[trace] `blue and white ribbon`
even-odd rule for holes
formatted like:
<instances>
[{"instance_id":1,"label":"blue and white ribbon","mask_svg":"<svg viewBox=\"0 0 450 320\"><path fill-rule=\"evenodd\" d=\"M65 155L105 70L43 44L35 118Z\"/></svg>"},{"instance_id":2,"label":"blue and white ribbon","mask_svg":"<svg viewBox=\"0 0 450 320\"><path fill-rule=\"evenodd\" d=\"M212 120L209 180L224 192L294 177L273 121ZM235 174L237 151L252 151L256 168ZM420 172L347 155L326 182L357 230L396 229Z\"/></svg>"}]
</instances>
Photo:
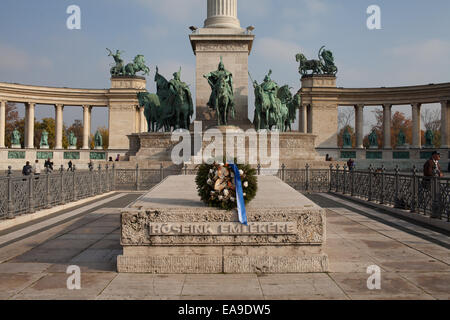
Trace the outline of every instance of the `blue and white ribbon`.
<instances>
[{"instance_id":1,"label":"blue and white ribbon","mask_svg":"<svg viewBox=\"0 0 450 320\"><path fill-rule=\"evenodd\" d=\"M239 170L238 166L235 164L229 164L229 165L233 170L235 175L236 197L238 211L239 219L240 223L244 225L248 226L248 222L246 213L245 202L243 192L243 187Z\"/></svg>"}]
</instances>

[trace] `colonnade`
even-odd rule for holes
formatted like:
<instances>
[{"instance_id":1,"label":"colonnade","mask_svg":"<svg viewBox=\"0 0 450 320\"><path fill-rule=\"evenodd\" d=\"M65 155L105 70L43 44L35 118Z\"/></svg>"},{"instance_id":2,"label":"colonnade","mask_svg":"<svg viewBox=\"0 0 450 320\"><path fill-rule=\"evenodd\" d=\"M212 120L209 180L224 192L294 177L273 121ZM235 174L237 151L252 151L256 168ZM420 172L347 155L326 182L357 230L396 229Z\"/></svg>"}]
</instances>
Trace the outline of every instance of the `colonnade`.
<instances>
[{"instance_id":1,"label":"colonnade","mask_svg":"<svg viewBox=\"0 0 450 320\"><path fill-rule=\"evenodd\" d=\"M34 145L34 141L35 129L34 122L36 110L36 103L25 103L25 124L24 145L25 149L33 149L39 147ZM61 104L54 104L55 114L55 150L63 150L63 130L64 122L63 113L65 105ZM83 127L82 150L90 150L89 139L92 127L91 123L93 106L89 105L82 105L83 113ZM6 148L5 142L6 134L6 109L7 101L0 101L0 148ZM148 131L148 125L144 113L144 108L136 106L136 118L135 131L139 133L143 133Z\"/></svg>"},{"instance_id":2,"label":"colonnade","mask_svg":"<svg viewBox=\"0 0 450 320\"><path fill-rule=\"evenodd\" d=\"M440 102L441 106L441 149L450 148L450 140L449 136L450 132L450 101L445 100ZM413 127L411 148L415 149L419 149L422 147L421 140L421 113L422 103L411 103L412 115L412 127ZM383 109L383 149L392 149L391 143L392 111L393 104L386 103L382 105ZM364 112L365 104L359 104L354 106L355 112L355 125L356 149L363 149L364 129ZM300 125L301 131L305 126Z\"/></svg>"}]
</instances>

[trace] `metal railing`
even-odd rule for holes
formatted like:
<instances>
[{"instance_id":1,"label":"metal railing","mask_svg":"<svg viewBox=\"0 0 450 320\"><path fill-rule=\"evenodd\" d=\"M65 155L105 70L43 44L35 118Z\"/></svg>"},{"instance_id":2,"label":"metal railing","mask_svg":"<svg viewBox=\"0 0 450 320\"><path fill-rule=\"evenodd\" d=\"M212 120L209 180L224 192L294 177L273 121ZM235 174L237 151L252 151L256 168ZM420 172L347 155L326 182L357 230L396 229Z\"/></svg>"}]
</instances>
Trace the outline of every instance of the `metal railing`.
<instances>
[{"instance_id":1,"label":"metal railing","mask_svg":"<svg viewBox=\"0 0 450 320\"><path fill-rule=\"evenodd\" d=\"M289 169L283 164L279 170L265 169L257 165L257 175L269 175L276 176L298 191L307 193L322 192L338 193L404 209L421 214L450 221L450 178L429 178L418 175L415 167L411 174L400 173L398 167L393 173L388 173L382 168L376 171L372 167L367 171L348 170L346 166L342 167L338 166L327 169L312 169L308 165L303 169ZM175 175L197 175L197 169L191 169L186 166L169 168L165 168L161 165L159 169L141 169L137 164L135 169L116 169L113 164L111 168L107 166L88 171L75 171L67 172L62 168L57 172L26 176L13 176L10 169L6 177L0 177L0 218L12 218L16 216L102 194L115 190L122 191L141 191L148 190L161 182L167 177Z\"/></svg>"},{"instance_id":2,"label":"metal railing","mask_svg":"<svg viewBox=\"0 0 450 320\"><path fill-rule=\"evenodd\" d=\"M438 219L450 221L450 178L430 177L426 177L419 175L417 170L414 166L410 174L400 173L398 166L393 172L387 173L384 167L376 170L371 166L368 171L348 170L347 165L341 168L338 164L335 168L330 167L330 179L329 192L340 193L385 205L390 205L396 208L405 210Z\"/></svg>"},{"instance_id":3,"label":"metal railing","mask_svg":"<svg viewBox=\"0 0 450 320\"><path fill-rule=\"evenodd\" d=\"M13 218L18 215L24 214L33 213L39 210L46 209L87 198L106 193L114 190L114 169L110 169L107 164L103 170L100 165L95 171L92 167L90 171L78 171L74 168L70 171L65 171L62 165L59 171L50 172L47 168L43 173L38 175L34 174L27 176L14 176L10 166L6 177L0 177L0 218Z\"/></svg>"}]
</instances>

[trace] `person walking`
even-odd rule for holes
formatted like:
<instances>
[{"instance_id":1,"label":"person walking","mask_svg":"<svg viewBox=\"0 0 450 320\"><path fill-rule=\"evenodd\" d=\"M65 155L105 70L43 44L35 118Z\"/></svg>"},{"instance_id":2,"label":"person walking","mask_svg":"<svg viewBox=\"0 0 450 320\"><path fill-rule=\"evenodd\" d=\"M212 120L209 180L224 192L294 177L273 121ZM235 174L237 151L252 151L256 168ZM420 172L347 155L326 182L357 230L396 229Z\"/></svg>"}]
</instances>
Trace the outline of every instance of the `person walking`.
<instances>
[{"instance_id":1,"label":"person walking","mask_svg":"<svg viewBox=\"0 0 450 320\"><path fill-rule=\"evenodd\" d=\"M41 167L39 161L40 160L35 160L35 162L33 166L33 171L34 175L38 178L41 172Z\"/></svg>"},{"instance_id":2,"label":"person walking","mask_svg":"<svg viewBox=\"0 0 450 320\"><path fill-rule=\"evenodd\" d=\"M352 171L354 168L355 164L353 160L353 159L350 158L347 162L347 164L349 171Z\"/></svg>"},{"instance_id":3,"label":"person walking","mask_svg":"<svg viewBox=\"0 0 450 320\"><path fill-rule=\"evenodd\" d=\"M29 161L28 160L22 170L22 174L25 176L30 176L33 170L33 168L31 166Z\"/></svg>"},{"instance_id":4,"label":"person walking","mask_svg":"<svg viewBox=\"0 0 450 320\"><path fill-rule=\"evenodd\" d=\"M44 166L49 172L53 171L53 162L51 162L50 158L48 158L45 163Z\"/></svg>"},{"instance_id":5,"label":"person walking","mask_svg":"<svg viewBox=\"0 0 450 320\"><path fill-rule=\"evenodd\" d=\"M66 171L73 171L73 165L72 161L69 161L68 166L68 170Z\"/></svg>"}]
</instances>

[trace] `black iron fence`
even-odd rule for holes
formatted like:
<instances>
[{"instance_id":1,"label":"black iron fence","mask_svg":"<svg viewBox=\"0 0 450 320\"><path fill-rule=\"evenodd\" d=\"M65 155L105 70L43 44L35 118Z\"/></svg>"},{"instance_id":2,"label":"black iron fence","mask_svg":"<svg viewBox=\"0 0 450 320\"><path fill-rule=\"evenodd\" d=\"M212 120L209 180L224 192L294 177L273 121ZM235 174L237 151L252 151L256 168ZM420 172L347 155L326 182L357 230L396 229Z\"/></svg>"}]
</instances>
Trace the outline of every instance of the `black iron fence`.
<instances>
[{"instance_id":1,"label":"black iron fence","mask_svg":"<svg viewBox=\"0 0 450 320\"><path fill-rule=\"evenodd\" d=\"M67 171L61 166L60 170L51 172L48 170L41 174L32 174L28 176L14 176L10 167L6 176L0 178L0 218L13 218L18 215L37 212L36 211L49 208L106 193L114 190L114 170L106 165L103 169L99 166L95 171L92 167L90 171L76 171L75 168L71 171Z\"/></svg>"},{"instance_id":2,"label":"black iron fence","mask_svg":"<svg viewBox=\"0 0 450 320\"><path fill-rule=\"evenodd\" d=\"M372 167L367 171L348 170L346 166L342 167L338 166L327 169L312 169L308 165L303 169L289 169L283 164L279 170L265 169L258 165L257 170L258 175L269 175L276 176L300 192L327 192L338 193L404 209L421 214L450 221L450 178L424 177L418 174L415 168L408 174L401 173L398 169L388 174L383 168L375 171ZM56 172L46 172L38 176L14 176L10 169L6 177L0 177L0 218L12 218L16 216L98 195L113 191L141 191L148 190L161 182L167 177L175 175L196 175L197 171L186 166L180 167L165 168L161 165L159 169L141 169L138 165L133 169L117 169L112 165L86 171L71 171L67 172L62 168Z\"/></svg>"},{"instance_id":3,"label":"black iron fence","mask_svg":"<svg viewBox=\"0 0 450 320\"><path fill-rule=\"evenodd\" d=\"M434 177L426 177L419 175L417 169L413 168L411 174L400 173L398 166L394 172L387 173L383 167L376 170L371 166L368 171L362 171L350 170L345 166L341 168L339 165L334 168L330 167L330 177L329 192L339 193L379 203L379 204L390 205L397 208L443 220L450 221L450 178L440 178L436 173Z\"/></svg>"}]
</instances>

